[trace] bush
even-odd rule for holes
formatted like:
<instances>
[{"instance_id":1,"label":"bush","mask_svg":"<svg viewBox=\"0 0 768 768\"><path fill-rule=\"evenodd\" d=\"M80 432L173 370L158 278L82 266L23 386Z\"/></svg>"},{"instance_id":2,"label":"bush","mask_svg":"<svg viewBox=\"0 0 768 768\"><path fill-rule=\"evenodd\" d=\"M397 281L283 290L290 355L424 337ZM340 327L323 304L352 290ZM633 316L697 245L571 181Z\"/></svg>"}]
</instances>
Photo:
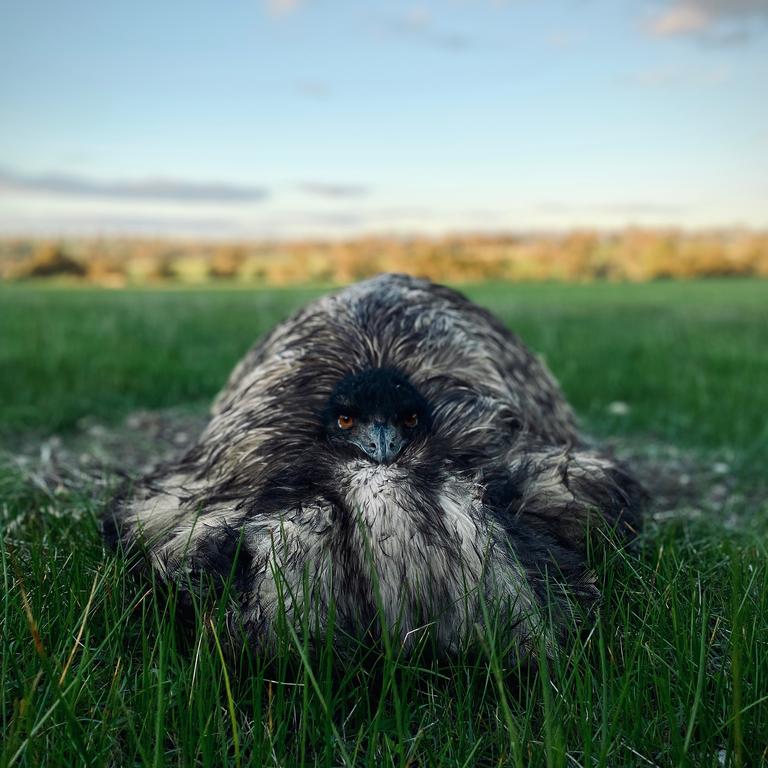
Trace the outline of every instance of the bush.
<instances>
[{"instance_id":1,"label":"bush","mask_svg":"<svg viewBox=\"0 0 768 768\"><path fill-rule=\"evenodd\" d=\"M55 277L62 276L81 277L85 276L87 271L85 266L68 255L60 244L42 243L34 252L29 260L21 263L17 273L19 277Z\"/></svg>"}]
</instances>

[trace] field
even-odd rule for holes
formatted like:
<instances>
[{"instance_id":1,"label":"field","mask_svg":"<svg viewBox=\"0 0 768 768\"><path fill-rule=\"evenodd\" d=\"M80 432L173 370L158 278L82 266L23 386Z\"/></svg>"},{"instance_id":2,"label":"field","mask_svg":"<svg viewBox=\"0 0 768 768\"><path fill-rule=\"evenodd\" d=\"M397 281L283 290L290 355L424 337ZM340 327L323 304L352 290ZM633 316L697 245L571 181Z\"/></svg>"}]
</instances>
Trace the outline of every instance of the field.
<instances>
[{"instance_id":1,"label":"field","mask_svg":"<svg viewBox=\"0 0 768 768\"><path fill-rule=\"evenodd\" d=\"M231 288L159 290L0 286L0 513L3 589L0 664L0 765L119 765L678 766L751 766L768 757L768 282L736 279L638 284L466 285L469 296L492 309L547 360L589 433L643 464L646 483L663 485L666 505L650 517L638 547L629 553L606 552L593 563L605 598L594 629L574 637L563 656L521 677L502 668L497 650L504 638L485 638L486 655L443 661L399 658L393 650L341 665L329 646L310 656L298 636L285 637L290 650L273 659L246 657L225 661L218 615L201 616L191 638L170 621L173 597L152 592L101 545L97 519L111 485L73 470L52 482L50 451L74 457L99 441L136 450L128 424L138 411L195 424L232 367L256 336L320 289L250 290Z\"/></svg>"}]
</instances>

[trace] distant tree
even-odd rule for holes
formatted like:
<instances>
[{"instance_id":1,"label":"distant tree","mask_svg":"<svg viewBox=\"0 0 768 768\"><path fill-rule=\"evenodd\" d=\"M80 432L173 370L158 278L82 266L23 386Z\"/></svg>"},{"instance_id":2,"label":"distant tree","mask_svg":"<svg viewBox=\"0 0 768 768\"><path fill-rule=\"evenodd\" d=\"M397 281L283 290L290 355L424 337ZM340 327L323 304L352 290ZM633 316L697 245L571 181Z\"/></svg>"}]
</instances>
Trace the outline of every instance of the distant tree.
<instances>
[{"instance_id":1,"label":"distant tree","mask_svg":"<svg viewBox=\"0 0 768 768\"><path fill-rule=\"evenodd\" d=\"M211 278L224 278L231 279L237 277L238 273L242 267L246 257L246 253L244 247L234 246L223 246L216 249L210 261L209 274Z\"/></svg>"},{"instance_id":2,"label":"distant tree","mask_svg":"<svg viewBox=\"0 0 768 768\"><path fill-rule=\"evenodd\" d=\"M43 277L62 276L83 277L87 271L85 266L67 254L61 244L55 243L42 243L35 250L31 258L20 266L19 277Z\"/></svg>"}]
</instances>

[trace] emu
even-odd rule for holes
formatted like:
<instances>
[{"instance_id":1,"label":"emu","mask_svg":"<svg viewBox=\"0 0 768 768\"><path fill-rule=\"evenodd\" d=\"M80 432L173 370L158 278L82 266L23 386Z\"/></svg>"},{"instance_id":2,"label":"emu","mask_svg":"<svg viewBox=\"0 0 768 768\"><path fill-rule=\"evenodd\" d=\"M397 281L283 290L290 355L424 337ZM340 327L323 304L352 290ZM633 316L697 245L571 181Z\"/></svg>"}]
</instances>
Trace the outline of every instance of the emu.
<instances>
[{"instance_id":1,"label":"emu","mask_svg":"<svg viewBox=\"0 0 768 768\"><path fill-rule=\"evenodd\" d=\"M588 447L558 386L542 362L494 316L451 289L404 275L381 275L312 302L273 329L245 355L214 402L208 426L182 456L121 493L112 506L106 533L127 547L140 547L161 580L188 592L206 580L231 581L234 598L228 612L255 648L270 645L279 615L293 622L309 610L315 632L324 630L332 603L336 626L352 637L375 635L384 627L407 649L426 626L434 633L440 652L455 653L483 621L487 603L501 611L512 640L526 654L541 631L549 647L599 595L587 564L587 530L602 527L631 537L638 528L645 493L627 469Z\"/></svg>"}]
</instances>

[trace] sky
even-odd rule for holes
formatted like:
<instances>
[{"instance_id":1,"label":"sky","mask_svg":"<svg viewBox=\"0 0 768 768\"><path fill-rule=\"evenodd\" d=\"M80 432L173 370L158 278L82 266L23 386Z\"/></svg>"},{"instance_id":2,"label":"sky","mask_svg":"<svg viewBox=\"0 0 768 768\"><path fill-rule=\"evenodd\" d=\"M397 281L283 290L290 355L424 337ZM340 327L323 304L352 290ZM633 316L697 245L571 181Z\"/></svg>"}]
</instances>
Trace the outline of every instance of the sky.
<instances>
[{"instance_id":1,"label":"sky","mask_svg":"<svg viewBox=\"0 0 768 768\"><path fill-rule=\"evenodd\" d=\"M158 235L227 238L280 238L538 231L635 226L768 228L768 0L443 0L431 2L308 0L97 0L0 0L0 235Z\"/></svg>"}]
</instances>

